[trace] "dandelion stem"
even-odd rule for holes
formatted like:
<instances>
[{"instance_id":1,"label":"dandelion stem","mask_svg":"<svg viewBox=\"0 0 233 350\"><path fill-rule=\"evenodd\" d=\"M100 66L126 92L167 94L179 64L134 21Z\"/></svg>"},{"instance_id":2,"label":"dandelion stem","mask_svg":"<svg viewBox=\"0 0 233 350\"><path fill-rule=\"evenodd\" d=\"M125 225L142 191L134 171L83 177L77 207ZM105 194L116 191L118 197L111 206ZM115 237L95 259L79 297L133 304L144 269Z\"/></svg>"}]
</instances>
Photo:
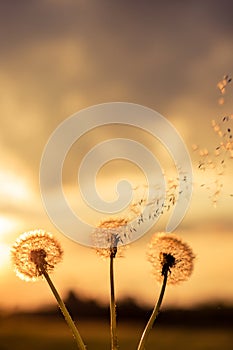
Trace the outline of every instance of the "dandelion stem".
<instances>
[{"instance_id":1,"label":"dandelion stem","mask_svg":"<svg viewBox=\"0 0 233 350\"><path fill-rule=\"evenodd\" d=\"M52 291L57 301L61 311L68 325L72 332L76 342L77 346L79 350L86 350L85 344L84 343L70 315L63 301L60 296L51 279L49 275L45 269L44 268L42 272Z\"/></svg>"},{"instance_id":2,"label":"dandelion stem","mask_svg":"<svg viewBox=\"0 0 233 350\"><path fill-rule=\"evenodd\" d=\"M110 321L111 341L111 350L117 350L118 348L118 341L116 331L116 304L115 299L114 280L114 259L115 255L111 252L110 257Z\"/></svg>"},{"instance_id":3,"label":"dandelion stem","mask_svg":"<svg viewBox=\"0 0 233 350\"><path fill-rule=\"evenodd\" d=\"M164 276L162 285L158 301L153 310L149 320L144 330L138 346L137 350L145 350L145 348L149 335L160 309L164 295L167 281L168 273L168 268L163 274Z\"/></svg>"}]
</instances>

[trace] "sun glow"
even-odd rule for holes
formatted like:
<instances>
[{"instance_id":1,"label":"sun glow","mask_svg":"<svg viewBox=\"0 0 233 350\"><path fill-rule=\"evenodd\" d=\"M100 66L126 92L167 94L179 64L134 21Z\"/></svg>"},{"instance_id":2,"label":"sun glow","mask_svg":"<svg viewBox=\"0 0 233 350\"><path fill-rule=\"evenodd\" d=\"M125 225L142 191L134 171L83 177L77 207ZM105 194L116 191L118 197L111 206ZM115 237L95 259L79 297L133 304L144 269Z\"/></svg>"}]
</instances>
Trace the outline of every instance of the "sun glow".
<instances>
[{"instance_id":1,"label":"sun glow","mask_svg":"<svg viewBox=\"0 0 233 350\"><path fill-rule=\"evenodd\" d=\"M25 180L17 176L13 173L0 170L0 194L3 199L5 198L9 200L10 199L23 200L27 199L30 195L30 191L28 186Z\"/></svg>"},{"instance_id":2,"label":"sun glow","mask_svg":"<svg viewBox=\"0 0 233 350\"><path fill-rule=\"evenodd\" d=\"M3 269L8 263L10 259L10 250L11 244L10 240L11 234L15 232L14 231L18 225L18 222L13 218L5 216L0 216L0 270L4 270Z\"/></svg>"},{"instance_id":3,"label":"sun glow","mask_svg":"<svg viewBox=\"0 0 233 350\"><path fill-rule=\"evenodd\" d=\"M10 246L6 244L2 243L0 243L0 269L1 269L6 266L10 258Z\"/></svg>"},{"instance_id":4,"label":"sun glow","mask_svg":"<svg viewBox=\"0 0 233 350\"><path fill-rule=\"evenodd\" d=\"M3 235L4 236L5 236L10 233L13 232L17 225L15 219L7 217L8 216L0 216L0 244L2 240Z\"/></svg>"}]
</instances>

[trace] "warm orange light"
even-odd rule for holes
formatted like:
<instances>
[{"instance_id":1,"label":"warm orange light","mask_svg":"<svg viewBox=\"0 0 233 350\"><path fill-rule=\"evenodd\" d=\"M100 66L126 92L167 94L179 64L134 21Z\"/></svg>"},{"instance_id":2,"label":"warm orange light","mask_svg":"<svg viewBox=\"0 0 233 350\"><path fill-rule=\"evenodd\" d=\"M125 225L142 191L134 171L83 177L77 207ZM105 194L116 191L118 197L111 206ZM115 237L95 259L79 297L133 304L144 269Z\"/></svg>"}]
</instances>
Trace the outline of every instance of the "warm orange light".
<instances>
[{"instance_id":1,"label":"warm orange light","mask_svg":"<svg viewBox=\"0 0 233 350\"><path fill-rule=\"evenodd\" d=\"M17 225L16 221L12 218L5 216L0 216L0 244L2 241L2 237L6 236L5 235L10 233L13 232Z\"/></svg>"},{"instance_id":2,"label":"warm orange light","mask_svg":"<svg viewBox=\"0 0 233 350\"><path fill-rule=\"evenodd\" d=\"M0 243L0 270L6 266L9 260L10 256L10 246L6 244L2 243Z\"/></svg>"},{"instance_id":3,"label":"warm orange light","mask_svg":"<svg viewBox=\"0 0 233 350\"><path fill-rule=\"evenodd\" d=\"M10 172L0 171L0 192L2 199L6 198L7 199L12 198L18 200L22 200L27 199L30 195L30 191L25 180L17 176L13 173Z\"/></svg>"}]
</instances>

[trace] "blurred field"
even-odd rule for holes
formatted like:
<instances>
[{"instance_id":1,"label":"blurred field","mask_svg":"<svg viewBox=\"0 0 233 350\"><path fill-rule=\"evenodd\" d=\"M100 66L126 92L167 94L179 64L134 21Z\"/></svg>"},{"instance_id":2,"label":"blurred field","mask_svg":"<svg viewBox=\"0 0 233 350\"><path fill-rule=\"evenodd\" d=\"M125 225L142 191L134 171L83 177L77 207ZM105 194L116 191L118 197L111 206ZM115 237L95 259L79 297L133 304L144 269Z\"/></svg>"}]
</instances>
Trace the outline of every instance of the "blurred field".
<instances>
[{"instance_id":1,"label":"blurred field","mask_svg":"<svg viewBox=\"0 0 233 350\"><path fill-rule=\"evenodd\" d=\"M63 319L61 318L14 316L0 319L0 350L42 350L72 350L76 349L72 336ZM229 329L204 329L160 327L158 323L153 330L151 334L147 350L151 350L155 349L162 350L180 350L184 349L193 350L233 350L233 332ZM94 322L81 320L79 327L81 333L88 348L95 350L102 350L110 348L108 324L104 321L102 322L98 321ZM131 350L135 349L144 325L141 323L124 323L119 325L118 332L119 336L120 350Z\"/></svg>"}]
</instances>

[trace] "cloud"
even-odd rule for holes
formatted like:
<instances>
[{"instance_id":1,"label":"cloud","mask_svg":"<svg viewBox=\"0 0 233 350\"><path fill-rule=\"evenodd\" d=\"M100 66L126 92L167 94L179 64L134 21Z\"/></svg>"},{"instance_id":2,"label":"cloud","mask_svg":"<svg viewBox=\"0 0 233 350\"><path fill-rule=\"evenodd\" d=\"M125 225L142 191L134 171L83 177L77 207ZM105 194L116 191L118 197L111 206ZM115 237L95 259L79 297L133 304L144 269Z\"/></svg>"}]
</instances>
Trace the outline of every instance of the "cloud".
<instances>
[{"instance_id":1,"label":"cloud","mask_svg":"<svg viewBox=\"0 0 233 350\"><path fill-rule=\"evenodd\" d=\"M106 0L88 2L82 1L41 1L33 4L23 0L19 2L10 1L1 3L0 17L2 29L0 33L1 57L0 117L1 121L1 151L5 159L4 164L12 162L17 158L31 174L33 184L38 183L40 159L45 145L49 137L59 123L75 112L85 107L98 103L113 101L128 101L146 105L155 109L170 119L176 127L176 119L187 142L194 136L195 142L206 143L206 127L217 110L211 106L217 99L216 83L224 73L232 68L233 50L232 38L231 1L210 1L172 2L160 3L149 1L145 3L124 1L110 2ZM77 146L66 171L71 173L79 151ZM91 144L90 139L85 142L80 153Z\"/></svg>"}]
</instances>

